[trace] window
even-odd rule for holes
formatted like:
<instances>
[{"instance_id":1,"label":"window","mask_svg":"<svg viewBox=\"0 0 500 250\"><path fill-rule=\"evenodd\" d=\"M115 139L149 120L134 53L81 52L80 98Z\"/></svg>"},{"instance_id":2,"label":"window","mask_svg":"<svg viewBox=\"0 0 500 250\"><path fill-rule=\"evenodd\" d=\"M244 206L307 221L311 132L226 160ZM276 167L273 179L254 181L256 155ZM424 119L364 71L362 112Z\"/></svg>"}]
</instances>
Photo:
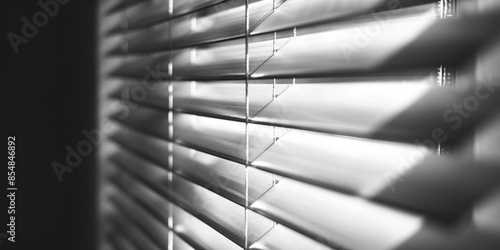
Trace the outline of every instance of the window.
<instances>
[{"instance_id":1,"label":"window","mask_svg":"<svg viewBox=\"0 0 500 250\"><path fill-rule=\"evenodd\" d=\"M469 214L482 196L491 192L499 182L498 162L483 161L469 156L470 137L484 120L495 115L499 100L494 79L495 69L479 66L477 55L492 44L498 34L492 23L498 22L498 5L481 10L486 1L418 0L309 1L301 0L220 0L116 1L102 3L102 118L111 120L107 140L102 147L102 192L103 248L116 249L398 249L471 249L493 249L499 244L498 231L486 230Z\"/></svg>"}]
</instances>

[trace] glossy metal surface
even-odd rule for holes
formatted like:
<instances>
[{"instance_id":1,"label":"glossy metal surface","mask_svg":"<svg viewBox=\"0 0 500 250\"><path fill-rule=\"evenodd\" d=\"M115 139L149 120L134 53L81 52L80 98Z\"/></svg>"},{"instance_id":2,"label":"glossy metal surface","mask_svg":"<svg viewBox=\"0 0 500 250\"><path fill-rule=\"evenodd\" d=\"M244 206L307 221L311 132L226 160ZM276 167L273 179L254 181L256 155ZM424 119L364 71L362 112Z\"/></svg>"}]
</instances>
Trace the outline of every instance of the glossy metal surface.
<instances>
[{"instance_id":1,"label":"glossy metal surface","mask_svg":"<svg viewBox=\"0 0 500 250\"><path fill-rule=\"evenodd\" d=\"M416 153L426 155L430 153L425 147L399 143L395 143L339 136L296 130L292 130L283 136L254 161L251 164L256 167L264 169L271 172L289 176L294 178L316 184L346 191L365 196L376 194L386 187L388 180L387 176L396 171L402 171L402 175L411 169L419 162L415 162L413 166L403 166L404 160L408 159L411 155Z\"/></svg>"},{"instance_id":2,"label":"glossy metal surface","mask_svg":"<svg viewBox=\"0 0 500 250\"><path fill-rule=\"evenodd\" d=\"M322 0L309 1L305 0L288 0L277 6L276 10L252 31L252 34L257 34L301 26L317 22L348 17L367 13L386 1L378 0L363 0L359 1L345 0L336 1Z\"/></svg>"},{"instance_id":3,"label":"glossy metal surface","mask_svg":"<svg viewBox=\"0 0 500 250\"><path fill-rule=\"evenodd\" d=\"M217 193L222 196L239 204L245 206L245 166L241 164L224 159L192 149L178 145L174 145L173 150L173 156L174 160L173 167L173 171L178 174L183 176L187 179Z\"/></svg>"},{"instance_id":4,"label":"glossy metal surface","mask_svg":"<svg viewBox=\"0 0 500 250\"><path fill-rule=\"evenodd\" d=\"M326 250L330 250L334 249L322 244L322 240L327 242L330 239L324 239L318 238L316 239L307 237L288 228L283 225L277 224L273 229L260 239L256 242L251 245L249 249L254 250L278 250L301 249Z\"/></svg>"},{"instance_id":5,"label":"glossy metal surface","mask_svg":"<svg viewBox=\"0 0 500 250\"><path fill-rule=\"evenodd\" d=\"M400 211L353 196L346 195L288 179L282 179L273 188L252 205L253 209L283 224L308 235L313 238L318 237L331 240L327 244L333 247L353 249L390 249L403 242L419 230L423 222L422 217L412 214Z\"/></svg>"},{"instance_id":6,"label":"glossy metal surface","mask_svg":"<svg viewBox=\"0 0 500 250\"><path fill-rule=\"evenodd\" d=\"M239 250L243 249L235 243L231 241L209 226L190 214L186 212L177 206L174 206L174 211L173 215L174 221L174 229L177 235L181 236L184 240L196 249L216 249Z\"/></svg>"},{"instance_id":7,"label":"glossy metal surface","mask_svg":"<svg viewBox=\"0 0 500 250\"><path fill-rule=\"evenodd\" d=\"M201 220L220 233L238 244L238 245L243 246L244 242L244 235L245 215L243 207L220 196L215 192L214 192L192 183L179 176L174 176L173 181L173 185L174 199L179 206Z\"/></svg>"},{"instance_id":8,"label":"glossy metal surface","mask_svg":"<svg viewBox=\"0 0 500 250\"><path fill-rule=\"evenodd\" d=\"M169 134L168 130L169 126L169 120L168 113L150 107L142 106L138 106L134 108L124 106L120 110L113 115L112 118L119 123L125 124L131 127L161 138L165 139L169 139Z\"/></svg>"},{"instance_id":9,"label":"glossy metal surface","mask_svg":"<svg viewBox=\"0 0 500 250\"><path fill-rule=\"evenodd\" d=\"M168 158L167 154L168 150L168 141L143 133L139 131L122 126L117 126L116 132L109 137L121 146L137 154L142 156L146 159L153 162L166 169L168 165Z\"/></svg>"}]
</instances>

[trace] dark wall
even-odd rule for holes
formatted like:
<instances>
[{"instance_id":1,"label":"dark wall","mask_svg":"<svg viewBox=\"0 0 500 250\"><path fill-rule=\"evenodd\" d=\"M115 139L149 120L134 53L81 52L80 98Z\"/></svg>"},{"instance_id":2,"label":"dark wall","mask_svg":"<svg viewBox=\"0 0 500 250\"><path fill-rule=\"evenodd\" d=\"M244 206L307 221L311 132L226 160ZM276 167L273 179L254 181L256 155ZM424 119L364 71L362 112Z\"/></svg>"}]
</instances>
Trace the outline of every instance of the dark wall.
<instances>
[{"instance_id":1,"label":"dark wall","mask_svg":"<svg viewBox=\"0 0 500 250\"><path fill-rule=\"evenodd\" d=\"M69 250L77 249L88 250L95 249L95 149L90 156L84 157L81 164L73 168L73 172L64 174L63 183L59 182L51 165L54 160L64 163L67 152L66 146L73 148L85 138L81 131L95 128L95 95L96 87L95 48L96 2L91 0L71 0L65 5L59 4L59 10L53 17L49 17L47 24L38 28L38 33L25 44L19 44L19 53L15 53L7 35L12 32L22 36L23 16L32 21L34 14L42 10L37 1L31 0L2 1L1 10L1 32L2 58L1 75L1 115L2 133L0 150L7 154L7 136L16 136L16 220L16 243L12 243L2 236L7 230L7 201L6 197L7 159L3 161L0 171L0 219L0 249L62 249Z\"/></svg>"}]
</instances>

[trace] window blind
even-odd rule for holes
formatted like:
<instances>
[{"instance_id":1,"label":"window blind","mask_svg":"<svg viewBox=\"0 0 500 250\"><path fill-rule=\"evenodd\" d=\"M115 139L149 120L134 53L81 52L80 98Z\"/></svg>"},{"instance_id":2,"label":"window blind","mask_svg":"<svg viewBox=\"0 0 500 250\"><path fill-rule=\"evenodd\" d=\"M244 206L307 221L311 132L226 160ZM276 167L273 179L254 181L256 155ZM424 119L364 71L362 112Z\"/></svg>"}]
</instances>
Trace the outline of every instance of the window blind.
<instances>
[{"instance_id":1,"label":"window blind","mask_svg":"<svg viewBox=\"0 0 500 250\"><path fill-rule=\"evenodd\" d=\"M331 0L114 0L101 2L102 118L112 124L101 149L102 249L212 249L216 250L259 249L491 249L500 246L500 232L484 229L471 215L481 198L492 192L500 182L499 160L487 161L470 156L471 138L481 126L498 113L499 95L492 90L485 99L470 99L495 87L480 77L495 72L496 62L479 57L485 48L496 48L498 32L493 23L500 21L498 5L481 9L485 1L425 0ZM466 117L456 108L459 103L465 108L475 105ZM477 67L481 60L491 67Z\"/></svg>"}]
</instances>

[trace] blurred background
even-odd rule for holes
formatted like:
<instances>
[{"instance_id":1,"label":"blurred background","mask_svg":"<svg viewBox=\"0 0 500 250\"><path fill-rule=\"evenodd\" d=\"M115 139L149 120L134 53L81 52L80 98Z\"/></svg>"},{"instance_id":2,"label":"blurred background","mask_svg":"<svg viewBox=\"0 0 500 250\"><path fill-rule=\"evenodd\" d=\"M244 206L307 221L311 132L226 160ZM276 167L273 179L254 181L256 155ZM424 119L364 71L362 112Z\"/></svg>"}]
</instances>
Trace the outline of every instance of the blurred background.
<instances>
[{"instance_id":1,"label":"blurred background","mask_svg":"<svg viewBox=\"0 0 500 250\"><path fill-rule=\"evenodd\" d=\"M96 90L97 6L97 2L76 0L58 3L59 9L48 7L53 16L39 13L47 13L37 1L18 0L2 2L0 19L2 29L1 49L2 70L1 111L2 138L5 144L4 154L7 156L7 136L16 136L16 182L18 189L16 195L16 243L12 243L5 238L1 238L0 249L95 249L95 215L96 199L95 171L96 167L95 153L85 157L73 173L60 184L51 164L55 161L64 163L67 152L65 148L69 146L75 148L78 142L85 138L81 130L96 128ZM7 157L1 172L0 205L1 233L7 234L8 228L7 181ZM26 22L35 25L37 32L25 27L28 38L22 33ZM15 47L9 38L10 33L16 34L18 39L14 39ZM35 15L39 18L36 25L32 19ZM19 48L16 54L14 47Z\"/></svg>"},{"instance_id":2,"label":"blurred background","mask_svg":"<svg viewBox=\"0 0 500 250\"><path fill-rule=\"evenodd\" d=\"M5 132L19 137L17 170L19 210L18 243L14 245L1 238L0 248L25 249L29 246L54 249L224 249L299 249L498 249L500 245L500 91L500 39L499 35L500 1L490 0L120 0L84 1L42 0L38 2L12 3L5 15L6 83L3 111Z\"/></svg>"}]
</instances>

